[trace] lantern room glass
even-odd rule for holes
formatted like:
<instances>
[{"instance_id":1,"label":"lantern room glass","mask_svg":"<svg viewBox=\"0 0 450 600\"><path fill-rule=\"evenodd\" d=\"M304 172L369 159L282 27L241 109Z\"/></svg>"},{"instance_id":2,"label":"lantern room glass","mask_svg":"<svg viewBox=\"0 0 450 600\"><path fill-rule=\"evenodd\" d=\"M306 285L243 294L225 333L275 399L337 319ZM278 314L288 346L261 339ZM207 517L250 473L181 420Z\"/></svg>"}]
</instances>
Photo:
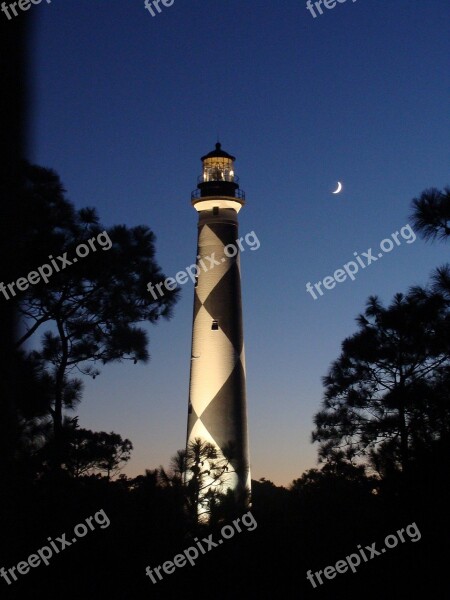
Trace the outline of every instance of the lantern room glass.
<instances>
[{"instance_id":1,"label":"lantern room glass","mask_svg":"<svg viewBox=\"0 0 450 600\"><path fill-rule=\"evenodd\" d=\"M216 181L221 181L234 182L234 168L233 159L222 157L212 157L204 160L203 165L203 182Z\"/></svg>"}]
</instances>

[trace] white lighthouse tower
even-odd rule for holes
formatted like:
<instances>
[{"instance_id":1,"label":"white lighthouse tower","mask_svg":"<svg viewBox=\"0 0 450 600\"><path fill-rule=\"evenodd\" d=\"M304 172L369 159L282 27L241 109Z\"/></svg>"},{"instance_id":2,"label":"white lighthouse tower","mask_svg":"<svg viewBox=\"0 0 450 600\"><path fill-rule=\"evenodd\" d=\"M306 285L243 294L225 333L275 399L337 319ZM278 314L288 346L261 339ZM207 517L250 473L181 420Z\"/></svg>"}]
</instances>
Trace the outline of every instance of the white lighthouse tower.
<instances>
[{"instance_id":1,"label":"white lighthouse tower","mask_svg":"<svg viewBox=\"0 0 450 600\"><path fill-rule=\"evenodd\" d=\"M234 157L223 150L219 142L213 151L202 157L203 171L196 190L192 193L191 202L198 213L197 276L195 285L187 437L187 444L198 438L214 445L220 456L226 448L233 448L230 463L230 469L225 475L222 491L232 490L238 502L250 495L250 473L248 447L245 360L242 315L240 261L239 256L238 214L245 203L245 193L239 189L238 180L234 173Z\"/></svg>"}]
</instances>

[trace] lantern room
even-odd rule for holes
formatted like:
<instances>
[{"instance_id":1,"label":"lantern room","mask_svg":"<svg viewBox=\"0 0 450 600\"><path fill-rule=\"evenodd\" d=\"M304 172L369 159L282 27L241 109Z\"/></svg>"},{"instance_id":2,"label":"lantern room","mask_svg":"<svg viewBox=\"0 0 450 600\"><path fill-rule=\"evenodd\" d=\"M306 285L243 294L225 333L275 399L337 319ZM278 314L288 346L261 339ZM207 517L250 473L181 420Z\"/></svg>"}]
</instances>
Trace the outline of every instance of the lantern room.
<instances>
[{"instance_id":1,"label":"lantern room","mask_svg":"<svg viewBox=\"0 0 450 600\"><path fill-rule=\"evenodd\" d=\"M215 145L215 149L201 158L203 165L203 170L202 174L199 178L197 189L192 194L192 199L215 196L225 196L243 199L245 196L243 192L239 190L238 179L235 175L234 166L235 157L229 154L222 149L219 142Z\"/></svg>"}]
</instances>

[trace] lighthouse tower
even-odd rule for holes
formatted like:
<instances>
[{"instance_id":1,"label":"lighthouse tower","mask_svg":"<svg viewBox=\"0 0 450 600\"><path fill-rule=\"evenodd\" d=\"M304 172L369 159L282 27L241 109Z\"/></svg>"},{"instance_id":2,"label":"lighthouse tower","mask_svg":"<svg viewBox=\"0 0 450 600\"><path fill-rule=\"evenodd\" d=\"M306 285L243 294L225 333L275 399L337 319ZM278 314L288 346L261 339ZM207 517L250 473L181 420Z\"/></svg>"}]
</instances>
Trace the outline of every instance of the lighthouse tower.
<instances>
[{"instance_id":1,"label":"lighthouse tower","mask_svg":"<svg viewBox=\"0 0 450 600\"><path fill-rule=\"evenodd\" d=\"M197 272L195 283L187 438L187 444L198 438L214 445L220 456L227 453L227 449L232 448L229 470L224 474L224 482L221 491L233 490L238 501L247 497L250 490L250 473L248 451L245 362L242 318L241 285L238 224L238 213L245 203L245 193L239 189L238 180L234 173L234 157L223 150L218 142L214 150L202 157L203 171L197 186L191 196L191 202L198 214Z\"/></svg>"}]
</instances>

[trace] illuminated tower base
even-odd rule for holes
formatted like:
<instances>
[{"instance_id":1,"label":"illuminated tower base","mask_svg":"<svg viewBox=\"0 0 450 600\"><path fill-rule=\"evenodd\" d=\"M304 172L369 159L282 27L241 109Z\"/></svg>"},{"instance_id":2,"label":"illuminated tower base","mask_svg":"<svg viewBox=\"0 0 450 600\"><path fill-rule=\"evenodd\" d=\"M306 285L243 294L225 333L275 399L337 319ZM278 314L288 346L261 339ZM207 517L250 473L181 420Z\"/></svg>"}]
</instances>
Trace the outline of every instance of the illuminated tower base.
<instances>
[{"instance_id":1,"label":"illuminated tower base","mask_svg":"<svg viewBox=\"0 0 450 600\"><path fill-rule=\"evenodd\" d=\"M220 456L227 447L232 447L231 467L224 477L224 485L220 491L233 490L238 501L250 495L250 473L248 451L245 362L242 317L240 265L238 239L238 213L244 204L244 193L240 190L234 175L234 158L222 150L220 144L216 144L216 149L202 158L203 164L203 174L197 188L192 194L192 204L199 214L197 260L198 274L195 286L194 303L187 444L198 438L213 444Z\"/></svg>"}]
</instances>

